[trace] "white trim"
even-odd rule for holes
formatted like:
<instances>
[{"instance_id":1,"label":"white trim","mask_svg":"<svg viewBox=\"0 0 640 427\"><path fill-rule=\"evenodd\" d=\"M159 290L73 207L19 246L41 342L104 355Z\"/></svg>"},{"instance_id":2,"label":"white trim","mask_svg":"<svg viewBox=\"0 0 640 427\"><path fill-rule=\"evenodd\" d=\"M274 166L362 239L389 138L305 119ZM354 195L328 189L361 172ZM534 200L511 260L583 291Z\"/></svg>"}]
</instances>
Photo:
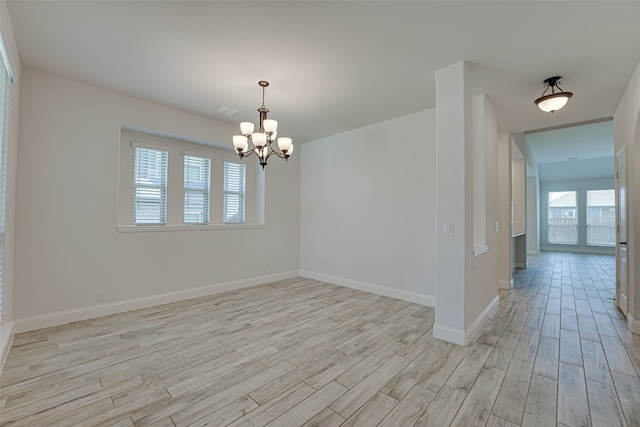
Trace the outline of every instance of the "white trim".
<instances>
[{"instance_id":1,"label":"white trim","mask_svg":"<svg viewBox=\"0 0 640 427\"><path fill-rule=\"evenodd\" d=\"M217 148L233 152L235 153L234 147L226 144L221 144L211 141L186 136L163 131L155 129L138 126L125 123L121 123L121 130L132 132L169 139L201 145L205 147Z\"/></svg>"},{"instance_id":2,"label":"white trim","mask_svg":"<svg viewBox=\"0 0 640 427\"><path fill-rule=\"evenodd\" d=\"M485 321L493 317L497 312L499 300L499 296L497 293L494 298L476 318L473 322L467 329L466 335L467 339L465 346L466 345L473 342L482 329L481 327Z\"/></svg>"},{"instance_id":3,"label":"white trim","mask_svg":"<svg viewBox=\"0 0 640 427\"><path fill-rule=\"evenodd\" d=\"M0 373L2 372L6 358L8 354L12 344L14 335L13 328L14 327L13 322L5 322L0 325Z\"/></svg>"},{"instance_id":4,"label":"white trim","mask_svg":"<svg viewBox=\"0 0 640 427\"><path fill-rule=\"evenodd\" d=\"M509 280L498 280L498 288L501 289L512 289L514 285L513 279L512 278Z\"/></svg>"},{"instance_id":5,"label":"white trim","mask_svg":"<svg viewBox=\"0 0 640 427\"><path fill-rule=\"evenodd\" d=\"M482 254L487 252L489 248L488 247L487 245L479 245L474 247L474 256L478 256Z\"/></svg>"},{"instance_id":6,"label":"white trim","mask_svg":"<svg viewBox=\"0 0 640 427\"><path fill-rule=\"evenodd\" d=\"M122 233L143 232L160 232L183 231L223 230L238 229L260 229L266 226L263 224L209 224L207 225L201 224L164 225L142 225L122 225L116 226L117 231Z\"/></svg>"},{"instance_id":7,"label":"white trim","mask_svg":"<svg viewBox=\"0 0 640 427\"><path fill-rule=\"evenodd\" d=\"M206 153L204 149L201 153L196 150L188 150L182 149L181 153L183 157L188 156L203 158L211 160L215 160L215 155L211 153L209 149Z\"/></svg>"},{"instance_id":8,"label":"white trim","mask_svg":"<svg viewBox=\"0 0 640 427\"><path fill-rule=\"evenodd\" d=\"M632 315L629 312L627 315L627 324L630 331L635 334L640 334L640 322L639 320L635 320Z\"/></svg>"},{"instance_id":9,"label":"white trim","mask_svg":"<svg viewBox=\"0 0 640 427\"><path fill-rule=\"evenodd\" d=\"M15 76L12 65L11 66L11 61L8 54L2 33L0 31L0 54L4 61L10 79L10 83L15 83L16 81Z\"/></svg>"},{"instance_id":10,"label":"white trim","mask_svg":"<svg viewBox=\"0 0 640 427\"><path fill-rule=\"evenodd\" d=\"M160 151L164 151L170 153L174 151L174 149L169 142L143 141L130 141L131 148L141 148Z\"/></svg>"},{"instance_id":11,"label":"white trim","mask_svg":"<svg viewBox=\"0 0 640 427\"><path fill-rule=\"evenodd\" d=\"M591 245L589 246L567 245L555 244L557 245L547 245L541 246L540 250L546 252L562 252L581 253L585 254L606 255L615 255L616 246L595 246Z\"/></svg>"},{"instance_id":12,"label":"white trim","mask_svg":"<svg viewBox=\"0 0 640 427\"><path fill-rule=\"evenodd\" d=\"M497 312L499 300L499 295L496 295L493 299L477 317L469 327L465 330L450 327L442 324L434 323L433 328L433 337L459 345L466 346L474 342L482 329L483 324Z\"/></svg>"},{"instance_id":13,"label":"white trim","mask_svg":"<svg viewBox=\"0 0 640 427\"><path fill-rule=\"evenodd\" d=\"M433 329L433 337L439 339L456 344L464 346L466 339L466 334L464 330L453 328L443 325L434 322Z\"/></svg>"},{"instance_id":14,"label":"white trim","mask_svg":"<svg viewBox=\"0 0 640 427\"><path fill-rule=\"evenodd\" d=\"M538 254L538 251L536 250L527 250L527 255L531 255L534 256Z\"/></svg>"},{"instance_id":15,"label":"white trim","mask_svg":"<svg viewBox=\"0 0 640 427\"><path fill-rule=\"evenodd\" d=\"M356 289L363 291L398 299L423 305L431 307L435 307L435 297L416 293L411 291L387 287L369 283L324 274L305 270L300 270L300 276L341 286Z\"/></svg>"},{"instance_id":16,"label":"white trim","mask_svg":"<svg viewBox=\"0 0 640 427\"><path fill-rule=\"evenodd\" d=\"M287 272L279 273L211 285L152 296L92 306L35 316L14 321L14 332L18 333L90 319L169 303L230 291L296 277L298 276L298 271L289 271Z\"/></svg>"}]
</instances>

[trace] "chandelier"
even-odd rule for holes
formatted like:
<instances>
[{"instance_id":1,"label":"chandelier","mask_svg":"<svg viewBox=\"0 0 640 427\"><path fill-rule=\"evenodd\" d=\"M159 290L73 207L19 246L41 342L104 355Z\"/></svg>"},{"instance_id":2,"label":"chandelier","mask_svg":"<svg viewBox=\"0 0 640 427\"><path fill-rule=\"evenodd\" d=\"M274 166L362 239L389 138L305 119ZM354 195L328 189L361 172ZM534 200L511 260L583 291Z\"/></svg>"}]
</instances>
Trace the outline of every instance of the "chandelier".
<instances>
[{"instance_id":1,"label":"chandelier","mask_svg":"<svg viewBox=\"0 0 640 427\"><path fill-rule=\"evenodd\" d=\"M565 92L559 87L559 83L562 77L560 76L554 76L544 80L545 89L541 97L535 100L534 102L540 110L552 113L564 107L573 94L572 92ZM553 92L550 94L545 96L545 94L550 87ZM554 92L556 88L560 92Z\"/></svg>"},{"instance_id":2,"label":"chandelier","mask_svg":"<svg viewBox=\"0 0 640 427\"><path fill-rule=\"evenodd\" d=\"M268 158L273 155L288 160L294 149L292 139L287 137L281 137L277 139L278 150L272 145L276 139L278 121L266 118L269 111L264 104L264 98L265 88L269 86L269 82L265 81L259 81L258 84L262 89L262 106L257 110L259 113L259 130L254 133L254 123L250 122L240 122L241 135L233 135L233 145L240 158L253 154L257 156L263 169L266 166ZM249 141L253 143L253 147L249 149Z\"/></svg>"}]
</instances>

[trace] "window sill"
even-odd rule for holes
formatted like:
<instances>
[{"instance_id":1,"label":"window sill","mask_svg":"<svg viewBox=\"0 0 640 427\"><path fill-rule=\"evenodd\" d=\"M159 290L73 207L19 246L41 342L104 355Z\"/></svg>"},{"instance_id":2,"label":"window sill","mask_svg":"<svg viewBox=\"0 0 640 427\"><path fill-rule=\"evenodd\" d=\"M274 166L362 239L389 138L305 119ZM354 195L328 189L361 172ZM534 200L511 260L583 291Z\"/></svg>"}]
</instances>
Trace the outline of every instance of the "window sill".
<instances>
[{"instance_id":1,"label":"window sill","mask_svg":"<svg viewBox=\"0 0 640 427\"><path fill-rule=\"evenodd\" d=\"M487 245L474 245L474 257L476 257L482 254L487 252L489 248L488 247Z\"/></svg>"},{"instance_id":2,"label":"window sill","mask_svg":"<svg viewBox=\"0 0 640 427\"><path fill-rule=\"evenodd\" d=\"M228 230L251 229L260 229L265 227L265 224L216 224L212 225L143 225L137 226L133 225L117 226L116 228L118 232L125 233L148 232L165 232L188 231Z\"/></svg>"}]
</instances>

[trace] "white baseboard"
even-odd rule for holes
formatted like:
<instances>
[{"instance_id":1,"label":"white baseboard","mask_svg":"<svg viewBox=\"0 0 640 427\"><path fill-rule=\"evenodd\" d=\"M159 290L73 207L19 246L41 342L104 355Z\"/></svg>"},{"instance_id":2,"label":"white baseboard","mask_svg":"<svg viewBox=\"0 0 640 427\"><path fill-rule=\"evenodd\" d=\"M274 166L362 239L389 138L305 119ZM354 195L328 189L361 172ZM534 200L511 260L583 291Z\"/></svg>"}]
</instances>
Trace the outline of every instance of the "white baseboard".
<instances>
[{"instance_id":1,"label":"white baseboard","mask_svg":"<svg viewBox=\"0 0 640 427\"><path fill-rule=\"evenodd\" d=\"M538 254L538 251L536 250L527 250L527 255L529 255L534 256Z\"/></svg>"},{"instance_id":2,"label":"white baseboard","mask_svg":"<svg viewBox=\"0 0 640 427\"><path fill-rule=\"evenodd\" d=\"M461 329L454 328L436 323L434 323L433 328L433 336L438 339L453 343L458 345L465 346L467 341L467 336L465 331Z\"/></svg>"},{"instance_id":3,"label":"white baseboard","mask_svg":"<svg viewBox=\"0 0 640 427\"><path fill-rule=\"evenodd\" d=\"M477 337L482 330L482 327L486 321L494 317L497 312L499 308L499 295L496 294L494 298L476 318L472 323L467 329L467 344L472 343Z\"/></svg>"},{"instance_id":4,"label":"white baseboard","mask_svg":"<svg viewBox=\"0 0 640 427\"><path fill-rule=\"evenodd\" d=\"M0 373L2 372L6 358L8 354L12 344L13 338L13 322L6 322L1 324L0 325Z\"/></svg>"},{"instance_id":5,"label":"white baseboard","mask_svg":"<svg viewBox=\"0 0 640 427\"><path fill-rule=\"evenodd\" d=\"M14 333L20 333L89 319L175 302L239 289L291 278L298 276L298 270L233 281L146 297L86 307L41 315L15 320L13 324Z\"/></svg>"},{"instance_id":6,"label":"white baseboard","mask_svg":"<svg viewBox=\"0 0 640 427\"><path fill-rule=\"evenodd\" d=\"M436 338L464 346L471 344L475 341L482 330L484 323L495 315L499 307L499 295L496 295L494 298L476 318L466 330L463 330L436 323L434 323L433 330L433 336Z\"/></svg>"},{"instance_id":7,"label":"white baseboard","mask_svg":"<svg viewBox=\"0 0 640 427\"><path fill-rule=\"evenodd\" d=\"M416 293L411 291L395 288L386 287L369 283L309 271L305 270L300 270L300 276L337 285L360 290L394 298L427 306L435 307L435 297Z\"/></svg>"},{"instance_id":8,"label":"white baseboard","mask_svg":"<svg viewBox=\"0 0 640 427\"><path fill-rule=\"evenodd\" d=\"M498 280L498 288L501 289L510 289L512 288L514 284L513 279L509 279L511 280Z\"/></svg>"},{"instance_id":9,"label":"white baseboard","mask_svg":"<svg viewBox=\"0 0 640 427\"><path fill-rule=\"evenodd\" d=\"M631 314L627 314L627 321L628 327L631 332L635 334L640 334L640 322L639 320L635 320Z\"/></svg>"}]
</instances>

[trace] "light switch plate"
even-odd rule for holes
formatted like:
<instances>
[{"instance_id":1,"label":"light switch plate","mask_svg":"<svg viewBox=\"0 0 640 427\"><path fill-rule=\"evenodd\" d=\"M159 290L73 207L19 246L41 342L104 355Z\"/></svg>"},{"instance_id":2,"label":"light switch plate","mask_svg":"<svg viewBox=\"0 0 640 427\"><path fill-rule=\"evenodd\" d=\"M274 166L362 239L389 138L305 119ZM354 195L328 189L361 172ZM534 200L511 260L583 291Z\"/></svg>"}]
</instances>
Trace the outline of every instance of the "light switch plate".
<instances>
[{"instance_id":1,"label":"light switch plate","mask_svg":"<svg viewBox=\"0 0 640 427\"><path fill-rule=\"evenodd\" d=\"M447 236L454 236L454 224L451 222L447 222L445 223L444 224L444 235Z\"/></svg>"}]
</instances>

